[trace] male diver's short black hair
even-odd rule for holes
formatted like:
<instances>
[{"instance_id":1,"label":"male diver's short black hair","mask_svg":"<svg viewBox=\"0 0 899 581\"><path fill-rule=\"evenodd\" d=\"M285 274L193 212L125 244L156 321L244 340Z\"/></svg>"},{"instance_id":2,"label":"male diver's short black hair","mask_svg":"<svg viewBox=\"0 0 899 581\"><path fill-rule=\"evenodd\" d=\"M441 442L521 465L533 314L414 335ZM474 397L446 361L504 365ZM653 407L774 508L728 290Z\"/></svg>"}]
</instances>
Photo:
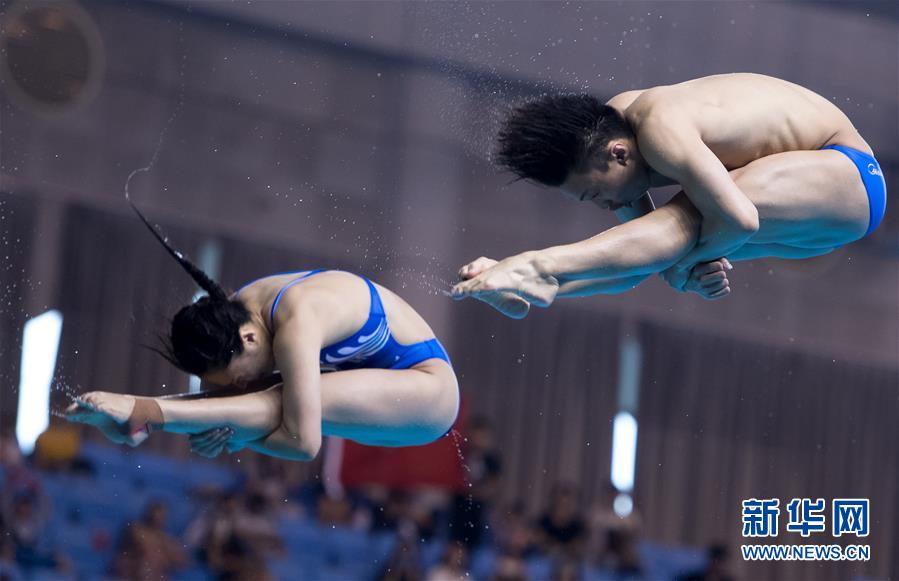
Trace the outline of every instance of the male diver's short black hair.
<instances>
[{"instance_id":1,"label":"male diver's short black hair","mask_svg":"<svg viewBox=\"0 0 899 581\"><path fill-rule=\"evenodd\" d=\"M198 375L225 368L233 358L243 352L243 343L239 331L241 326L250 320L250 313L242 301L229 299L225 290L180 252L175 250L129 199L134 210L154 236L208 295L180 309L172 319L169 338L162 338L162 349L153 349L175 366L185 372Z\"/></svg>"},{"instance_id":2,"label":"male diver's short black hair","mask_svg":"<svg viewBox=\"0 0 899 581\"><path fill-rule=\"evenodd\" d=\"M496 138L496 163L501 167L517 175L519 179L532 180L548 186L559 187L567 178L570 172L580 167L588 157L614 138L630 135L631 129L621 114L615 109L602 103L590 94L574 95L545 95L514 107L504 120Z\"/></svg>"}]
</instances>

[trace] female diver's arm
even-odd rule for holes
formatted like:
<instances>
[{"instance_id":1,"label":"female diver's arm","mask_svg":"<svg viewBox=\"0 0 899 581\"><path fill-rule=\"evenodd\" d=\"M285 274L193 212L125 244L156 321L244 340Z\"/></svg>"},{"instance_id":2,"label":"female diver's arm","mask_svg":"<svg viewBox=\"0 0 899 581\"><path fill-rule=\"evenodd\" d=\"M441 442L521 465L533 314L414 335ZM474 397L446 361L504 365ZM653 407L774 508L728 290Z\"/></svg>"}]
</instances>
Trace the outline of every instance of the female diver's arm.
<instances>
[{"instance_id":1,"label":"female diver's arm","mask_svg":"<svg viewBox=\"0 0 899 581\"><path fill-rule=\"evenodd\" d=\"M307 300L282 301L282 306L277 315L275 335L273 341L274 357L283 379L281 394L281 415L279 427L266 437L248 443L246 447L265 454L286 459L306 461L313 459L318 453L322 442L321 425L322 421L319 356L322 344L322 334L316 311Z\"/></svg>"}]
</instances>

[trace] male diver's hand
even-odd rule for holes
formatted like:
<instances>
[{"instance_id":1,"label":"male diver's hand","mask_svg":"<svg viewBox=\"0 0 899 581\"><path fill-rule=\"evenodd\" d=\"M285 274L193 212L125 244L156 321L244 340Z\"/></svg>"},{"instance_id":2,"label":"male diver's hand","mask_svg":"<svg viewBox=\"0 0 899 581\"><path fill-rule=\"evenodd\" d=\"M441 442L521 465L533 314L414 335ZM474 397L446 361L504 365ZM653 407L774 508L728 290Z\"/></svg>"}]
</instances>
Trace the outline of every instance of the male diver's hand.
<instances>
[{"instance_id":1,"label":"male diver's hand","mask_svg":"<svg viewBox=\"0 0 899 581\"><path fill-rule=\"evenodd\" d=\"M206 431L190 435L189 439L192 452L207 458L214 458L226 450L229 452L235 451L241 447L235 447L236 443L231 441L234 431L231 427L221 427L207 430Z\"/></svg>"},{"instance_id":2,"label":"male diver's hand","mask_svg":"<svg viewBox=\"0 0 899 581\"><path fill-rule=\"evenodd\" d=\"M659 273L659 276L672 288L678 292L686 292L685 286L689 279L689 272L683 271L674 266L672 266L667 269Z\"/></svg>"},{"instance_id":3,"label":"male diver's hand","mask_svg":"<svg viewBox=\"0 0 899 581\"><path fill-rule=\"evenodd\" d=\"M730 293L729 282L727 276L727 271L732 270L733 266L725 257L715 261L699 264L686 274L673 267L660 274L673 288L682 292L695 292L707 300L717 300L726 296Z\"/></svg>"},{"instance_id":4,"label":"male diver's hand","mask_svg":"<svg viewBox=\"0 0 899 581\"><path fill-rule=\"evenodd\" d=\"M559 283L556 278L542 274L537 267L536 253L524 253L496 262L483 257L464 267L459 274L469 279L454 286L452 293L456 300L472 297L486 301L492 295L503 294L506 298L514 295L530 304L547 307L553 302L559 289ZM525 313L515 318L521 318Z\"/></svg>"},{"instance_id":5,"label":"male diver's hand","mask_svg":"<svg viewBox=\"0 0 899 581\"><path fill-rule=\"evenodd\" d=\"M523 318L529 313L530 304L524 299L511 292L498 292L476 297L508 317L515 319ZM483 256L462 267L457 274L463 280L471 280L498 263L494 260Z\"/></svg>"}]
</instances>

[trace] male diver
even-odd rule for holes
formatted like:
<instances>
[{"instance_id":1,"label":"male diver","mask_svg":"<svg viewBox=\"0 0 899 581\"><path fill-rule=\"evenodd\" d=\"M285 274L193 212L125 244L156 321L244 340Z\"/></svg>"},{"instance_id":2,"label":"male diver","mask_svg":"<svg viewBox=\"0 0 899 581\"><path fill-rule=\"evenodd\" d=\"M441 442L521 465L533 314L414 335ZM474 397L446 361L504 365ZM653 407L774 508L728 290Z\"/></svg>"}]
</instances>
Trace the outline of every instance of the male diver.
<instances>
[{"instance_id":1,"label":"male diver","mask_svg":"<svg viewBox=\"0 0 899 581\"><path fill-rule=\"evenodd\" d=\"M654 273L661 273L673 288L696 292L708 299L722 298L730 292L726 272L732 268L729 262L764 257L800 259L824 254L869 235L881 223L887 202L884 175L870 148L841 109L823 97L791 82L758 74L740 73L705 77L677 84L619 93L604 105L590 95L557 95L540 97L512 109L497 135L497 163L521 178L559 189L568 197L614 211L624 223L583 241L515 255L499 262L483 257L460 268L462 281L452 290L455 298L477 297L513 318L525 316L530 305L549 306L555 298L621 292L631 289ZM655 210L649 188L678 184L683 190L664 206Z\"/></svg>"}]
</instances>

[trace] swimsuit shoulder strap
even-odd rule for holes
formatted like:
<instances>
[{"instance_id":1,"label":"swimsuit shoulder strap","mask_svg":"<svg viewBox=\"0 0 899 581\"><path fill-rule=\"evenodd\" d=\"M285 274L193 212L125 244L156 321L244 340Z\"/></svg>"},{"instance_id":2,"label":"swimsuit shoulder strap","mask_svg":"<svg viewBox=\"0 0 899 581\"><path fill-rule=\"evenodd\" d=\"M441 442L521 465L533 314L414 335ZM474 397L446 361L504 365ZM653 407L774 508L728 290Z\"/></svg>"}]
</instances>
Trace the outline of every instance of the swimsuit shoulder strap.
<instances>
[{"instance_id":1,"label":"swimsuit shoulder strap","mask_svg":"<svg viewBox=\"0 0 899 581\"><path fill-rule=\"evenodd\" d=\"M326 271L323 269L317 269L308 272L290 281L281 288L277 294L270 310L270 323L274 326L274 317L276 309L285 291L295 284L311 276Z\"/></svg>"},{"instance_id":2,"label":"swimsuit shoulder strap","mask_svg":"<svg viewBox=\"0 0 899 581\"><path fill-rule=\"evenodd\" d=\"M373 316L384 317L385 315L384 307L376 287L368 278L360 276L367 284L370 292L370 307L369 318L370 320Z\"/></svg>"}]
</instances>

